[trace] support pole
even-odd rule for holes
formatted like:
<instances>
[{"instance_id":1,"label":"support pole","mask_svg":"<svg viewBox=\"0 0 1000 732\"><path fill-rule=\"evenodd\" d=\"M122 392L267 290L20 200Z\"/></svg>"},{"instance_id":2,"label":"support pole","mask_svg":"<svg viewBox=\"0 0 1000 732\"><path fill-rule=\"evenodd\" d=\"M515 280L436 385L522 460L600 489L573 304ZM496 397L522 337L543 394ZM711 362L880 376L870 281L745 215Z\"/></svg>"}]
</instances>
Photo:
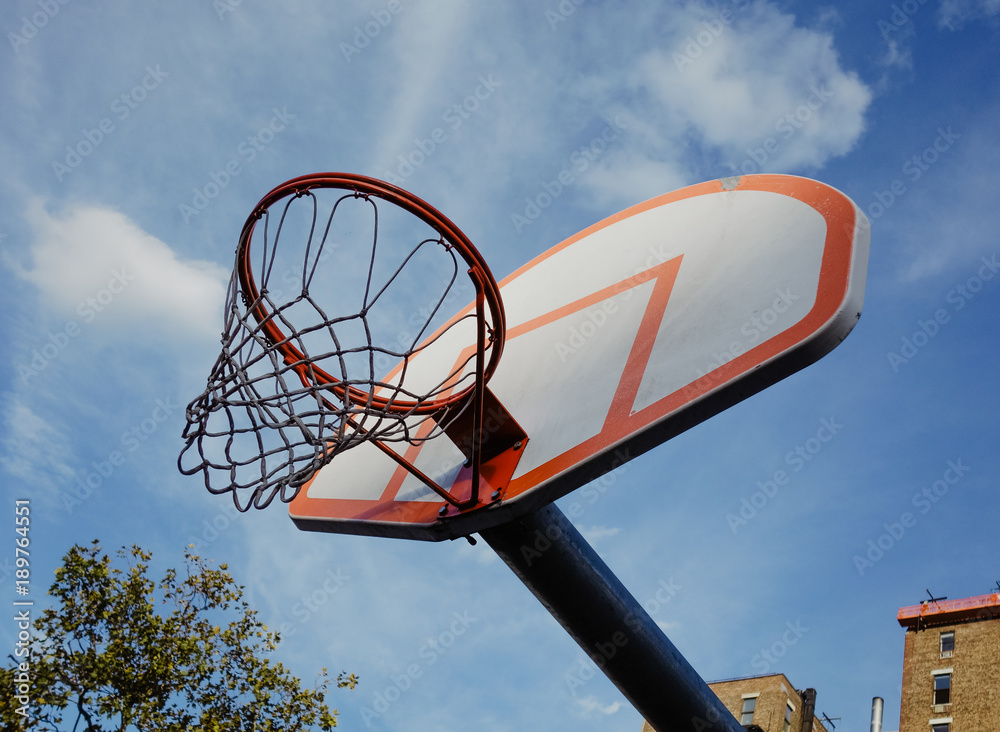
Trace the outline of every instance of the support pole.
<instances>
[{"instance_id":1,"label":"support pole","mask_svg":"<svg viewBox=\"0 0 1000 732\"><path fill-rule=\"evenodd\" d=\"M743 728L566 517L553 503L532 514L481 532L481 536L489 544L657 732L703 732L713 730L744 732Z\"/></svg>"}]
</instances>

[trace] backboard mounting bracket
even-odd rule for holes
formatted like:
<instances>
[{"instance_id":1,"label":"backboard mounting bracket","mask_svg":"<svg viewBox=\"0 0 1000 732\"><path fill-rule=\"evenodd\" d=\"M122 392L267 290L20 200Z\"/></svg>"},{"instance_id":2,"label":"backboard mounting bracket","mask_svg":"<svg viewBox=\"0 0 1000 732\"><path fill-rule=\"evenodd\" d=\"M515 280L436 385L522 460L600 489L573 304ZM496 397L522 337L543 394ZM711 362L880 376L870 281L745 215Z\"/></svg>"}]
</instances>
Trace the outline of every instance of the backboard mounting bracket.
<instances>
[{"instance_id":1,"label":"backboard mounting bracket","mask_svg":"<svg viewBox=\"0 0 1000 732\"><path fill-rule=\"evenodd\" d=\"M455 502L450 501L439 510L439 517L444 518L500 501L516 469L528 440L528 435L488 387L484 387L481 393L482 401L479 454L479 481L478 490L473 490L475 478L475 417L468 408L444 428L445 435L451 439L467 459L452 486L450 493Z\"/></svg>"}]
</instances>

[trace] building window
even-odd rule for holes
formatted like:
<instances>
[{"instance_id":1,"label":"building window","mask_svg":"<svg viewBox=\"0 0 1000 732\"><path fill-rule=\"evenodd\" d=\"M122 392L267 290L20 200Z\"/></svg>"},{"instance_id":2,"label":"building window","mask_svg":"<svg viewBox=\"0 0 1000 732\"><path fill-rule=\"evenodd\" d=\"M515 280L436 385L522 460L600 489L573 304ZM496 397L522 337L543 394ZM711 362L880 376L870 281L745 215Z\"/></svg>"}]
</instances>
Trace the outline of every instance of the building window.
<instances>
[{"instance_id":1,"label":"building window","mask_svg":"<svg viewBox=\"0 0 1000 732\"><path fill-rule=\"evenodd\" d=\"M937 705L950 704L951 673L934 675L934 683L933 704Z\"/></svg>"},{"instance_id":2,"label":"building window","mask_svg":"<svg viewBox=\"0 0 1000 732\"><path fill-rule=\"evenodd\" d=\"M753 723L754 714L757 697L752 697L743 699L743 703L740 724L743 725L747 725Z\"/></svg>"},{"instance_id":3,"label":"building window","mask_svg":"<svg viewBox=\"0 0 1000 732\"><path fill-rule=\"evenodd\" d=\"M784 732L790 732L791 726L792 712L792 708L790 705L786 705L785 716L783 728Z\"/></svg>"},{"instance_id":4,"label":"building window","mask_svg":"<svg viewBox=\"0 0 1000 732\"><path fill-rule=\"evenodd\" d=\"M948 632L942 632L940 635L940 653L942 658L951 657L955 646L955 634L953 630Z\"/></svg>"},{"instance_id":5,"label":"building window","mask_svg":"<svg viewBox=\"0 0 1000 732\"><path fill-rule=\"evenodd\" d=\"M933 724L931 728L931 732L949 732L950 728L950 724L945 723L943 724Z\"/></svg>"}]
</instances>

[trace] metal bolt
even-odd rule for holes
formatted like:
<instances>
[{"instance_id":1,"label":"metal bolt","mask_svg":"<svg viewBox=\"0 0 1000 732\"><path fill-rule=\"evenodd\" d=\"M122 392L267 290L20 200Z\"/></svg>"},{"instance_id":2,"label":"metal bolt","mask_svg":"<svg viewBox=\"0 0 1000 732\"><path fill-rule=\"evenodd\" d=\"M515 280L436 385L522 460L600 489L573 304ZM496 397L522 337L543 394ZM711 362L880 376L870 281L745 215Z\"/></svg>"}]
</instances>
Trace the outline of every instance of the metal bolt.
<instances>
[{"instance_id":1,"label":"metal bolt","mask_svg":"<svg viewBox=\"0 0 1000 732\"><path fill-rule=\"evenodd\" d=\"M515 451L520 449L522 446L522 442L520 441L516 441L513 447Z\"/></svg>"},{"instance_id":2,"label":"metal bolt","mask_svg":"<svg viewBox=\"0 0 1000 732\"><path fill-rule=\"evenodd\" d=\"M496 501L500 499L501 493L498 489L491 494L491 500Z\"/></svg>"},{"instance_id":3,"label":"metal bolt","mask_svg":"<svg viewBox=\"0 0 1000 732\"><path fill-rule=\"evenodd\" d=\"M440 507L439 512L439 516L444 516L446 515L448 511L448 505L444 505Z\"/></svg>"}]
</instances>

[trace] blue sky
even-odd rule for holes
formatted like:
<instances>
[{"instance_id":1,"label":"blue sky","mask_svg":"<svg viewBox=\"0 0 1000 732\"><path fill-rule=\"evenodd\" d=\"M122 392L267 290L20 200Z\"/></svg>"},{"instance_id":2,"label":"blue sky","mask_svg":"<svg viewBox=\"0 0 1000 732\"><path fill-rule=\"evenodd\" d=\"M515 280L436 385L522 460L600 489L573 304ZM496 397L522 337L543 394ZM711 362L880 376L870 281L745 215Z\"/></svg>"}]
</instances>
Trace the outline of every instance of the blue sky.
<instances>
[{"instance_id":1,"label":"blue sky","mask_svg":"<svg viewBox=\"0 0 1000 732\"><path fill-rule=\"evenodd\" d=\"M841 718L837 729L863 729L873 695L886 698L886 729L897 726L903 637L894 613L932 592L954 598L986 593L1000 577L997 488L1000 219L996 199L1000 114L1000 5L994 0L632 2L449 3L441 1L100 3L12 0L2 5L0 160L3 334L0 465L6 500L32 499L33 590L40 593L69 545L99 538L107 549L137 543L154 552L158 568L179 564L186 543L230 566L267 624L286 630L278 654L307 680L323 665L360 674L359 689L330 696L346 730L566 729L638 732L640 718L485 544L429 544L298 532L281 506L240 516L175 469L185 404L200 391L216 354L224 290L241 224L257 199L282 180L325 169L392 177L449 215L476 243L499 278L584 227L629 205L685 185L756 170L812 176L845 192L870 216L872 243L864 317L850 337L827 358L621 468L592 491L577 525L707 680L783 671L798 688L816 687L819 711ZM630 128L530 225L517 225L526 203L617 115ZM400 163L439 128L441 140L417 167ZM805 461L795 451L832 424L833 437ZM758 489L783 469L790 479L769 497ZM14 627L0 623L3 646L13 647ZM479 89L475 110L455 111Z\"/></svg>"}]
</instances>

